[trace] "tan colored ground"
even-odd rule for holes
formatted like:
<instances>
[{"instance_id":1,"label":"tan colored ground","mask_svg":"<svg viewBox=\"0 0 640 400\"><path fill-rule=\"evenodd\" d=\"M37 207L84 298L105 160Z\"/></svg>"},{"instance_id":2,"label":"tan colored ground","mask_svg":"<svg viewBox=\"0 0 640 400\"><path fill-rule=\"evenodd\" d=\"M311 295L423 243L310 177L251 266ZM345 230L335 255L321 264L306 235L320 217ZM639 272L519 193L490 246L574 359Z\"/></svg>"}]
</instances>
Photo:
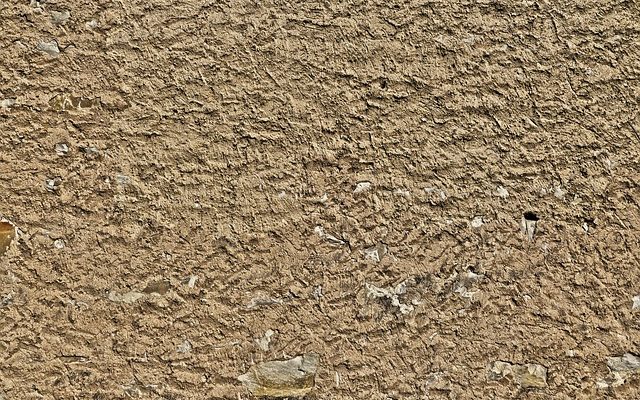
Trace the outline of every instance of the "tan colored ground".
<instances>
[{"instance_id":1,"label":"tan colored ground","mask_svg":"<svg viewBox=\"0 0 640 400\"><path fill-rule=\"evenodd\" d=\"M18 237L0 263L0 399L246 399L251 397L238 379L254 362L286 359L311 351L321 356L312 399L555 399L640 398L640 378L630 374L622 385L610 388L609 358L640 352L640 309L632 310L632 298L640 293L640 7L636 1L213 1L171 0L157 1L1 0L0 9L0 214L18 226ZM513 379L490 380L495 361L547 367L546 386L526 389ZM519 228L525 211L539 216L532 242Z\"/></svg>"}]
</instances>

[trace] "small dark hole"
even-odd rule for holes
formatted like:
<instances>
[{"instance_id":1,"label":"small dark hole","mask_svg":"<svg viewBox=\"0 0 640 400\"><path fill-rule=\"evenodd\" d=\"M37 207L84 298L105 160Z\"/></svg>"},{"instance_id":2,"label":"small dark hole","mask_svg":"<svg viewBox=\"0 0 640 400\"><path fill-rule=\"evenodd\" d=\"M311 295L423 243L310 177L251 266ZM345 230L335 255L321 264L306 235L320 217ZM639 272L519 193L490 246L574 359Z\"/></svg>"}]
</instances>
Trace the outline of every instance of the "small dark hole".
<instances>
[{"instance_id":1,"label":"small dark hole","mask_svg":"<svg viewBox=\"0 0 640 400\"><path fill-rule=\"evenodd\" d=\"M524 212L524 219L528 221L535 221L533 222L539 221L539 217L533 212L528 211L530 212Z\"/></svg>"}]
</instances>

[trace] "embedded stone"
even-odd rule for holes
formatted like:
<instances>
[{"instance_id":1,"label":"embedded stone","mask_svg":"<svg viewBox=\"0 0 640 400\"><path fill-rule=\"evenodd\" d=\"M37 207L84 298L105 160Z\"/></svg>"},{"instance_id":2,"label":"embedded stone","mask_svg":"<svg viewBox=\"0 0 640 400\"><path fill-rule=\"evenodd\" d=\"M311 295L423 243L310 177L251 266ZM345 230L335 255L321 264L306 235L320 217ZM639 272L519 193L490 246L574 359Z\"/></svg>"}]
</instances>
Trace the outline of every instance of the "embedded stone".
<instances>
[{"instance_id":1,"label":"embedded stone","mask_svg":"<svg viewBox=\"0 0 640 400\"><path fill-rule=\"evenodd\" d=\"M315 384L315 378L319 362L319 355L312 353L307 353L288 360L263 362L253 366L247 373L242 375L238 378L254 396L285 397L301 397L311 392Z\"/></svg>"}]
</instances>

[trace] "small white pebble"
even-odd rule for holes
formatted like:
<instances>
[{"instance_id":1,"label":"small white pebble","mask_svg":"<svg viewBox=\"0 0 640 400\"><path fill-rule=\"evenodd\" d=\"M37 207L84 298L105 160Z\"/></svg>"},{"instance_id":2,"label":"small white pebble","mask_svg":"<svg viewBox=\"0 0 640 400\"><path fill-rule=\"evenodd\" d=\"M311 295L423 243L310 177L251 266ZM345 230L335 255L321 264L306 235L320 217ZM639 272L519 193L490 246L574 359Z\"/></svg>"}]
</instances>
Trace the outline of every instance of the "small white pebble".
<instances>
[{"instance_id":1,"label":"small white pebble","mask_svg":"<svg viewBox=\"0 0 640 400\"><path fill-rule=\"evenodd\" d=\"M316 233L319 237L323 238L327 235L326 234L323 227L321 226L316 226L314 229L314 233Z\"/></svg>"},{"instance_id":2,"label":"small white pebble","mask_svg":"<svg viewBox=\"0 0 640 400\"><path fill-rule=\"evenodd\" d=\"M191 351L192 347L191 343L187 340L186 340L177 348L177 352L182 353L188 353Z\"/></svg>"},{"instance_id":3,"label":"small white pebble","mask_svg":"<svg viewBox=\"0 0 640 400\"><path fill-rule=\"evenodd\" d=\"M375 246L368 248L364 249L365 260L366 258L375 262L380 262L380 256L378 250L376 246Z\"/></svg>"},{"instance_id":4,"label":"small white pebble","mask_svg":"<svg viewBox=\"0 0 640 400\"><path fill-rule=\"evenodd\" d=\"M505 199L509 197L509 193L507 189L502 186L498 186L497 191L497 195L502 198Z\"/></svg>"},{"instance_id":5,"label":"small white pebble","mask_svg":"<svg viewBox=\"0 0 640 400\"><path fill-rule=\"evenodd\" d=\"M98 27L99 25L97 21L96 20L92 20L85 23L85 27L87 27L89 29L94 29Z\"/></svg>"},{"instance_id":6,"label":"small white pebble","mask_svg":"<svg viewBox=\"0 0 640 400\"><path fill-rule=\"evenodd\" d=\"M188 282L188 287L190 288L194 288L198 277L194 275L191 275Z\"/></svg>"},{"instance_id":7,"label":"small white pebble","mask_svg":"<svg viewBox=\"0 0 640 400\"><path fill-rule=\"evenodd\" d=\"M0 101L0 108L5 109L6 109L12 106L16 103L16 100L14 99L4 99Z\"/></svg>"},{"instance_id":8,"label":"small white pebble","mask_svg":"<svg viewBox=\"0 0 640 400\"><path fill-rule=\"evenodd\" d=\"M58 156L63 156L67 154L69 149L68 150L68 145L64 143L57 143L55 147L55 151Z\"/></svg>"},{"instance_id":9,"label":"small white pebble","mask_svg":"<svg viewBox=\"0 0 640 400\"><path fill-rule=\"evenodd\" d=\"M632 298L632 310L640 309L640 295L637 295Z\"/></svg>"},{"instance_id":10,"label":"small white pebble","mask_svg":"<svg viewBox=\"0 0 640 400\"><path fill-rule=\"evenodd\" d=\"M361 182L357 183L356 187L353 192L355 194L363 192L369 190L371 186L371 182L365 181L363 182Z\"/></svg>"},{"instance_id":11,"label":"small white pebble","mask_svg":"<svg viewBox=\"0 0 640 400\"><path fill-rule=\"evenodd\" d=\"M473 228L480 228L484 223L483 218L480 216L476 216L471 222L472 229Z\"/></svg>"},{"instance_id":12,"label":"small white pebble","mask_svg":"<svg viewBox=\"0 0 640 400\"><path fill-rule=\"evenodd\" d=\"M62 239L56 239L53 244L56 249L61 249L65 248L65 241Z\"/></svg>"}]
</instances>

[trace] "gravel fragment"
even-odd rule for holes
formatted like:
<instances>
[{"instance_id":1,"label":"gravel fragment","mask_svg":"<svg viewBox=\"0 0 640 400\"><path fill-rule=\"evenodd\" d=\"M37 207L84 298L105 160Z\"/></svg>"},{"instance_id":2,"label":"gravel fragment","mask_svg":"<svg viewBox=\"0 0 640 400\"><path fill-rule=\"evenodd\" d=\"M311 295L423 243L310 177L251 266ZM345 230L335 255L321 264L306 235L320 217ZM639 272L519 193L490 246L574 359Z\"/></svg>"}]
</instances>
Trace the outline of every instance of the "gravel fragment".
<instances>
[{"instance_id":1,"label":"gravel fragment","mask_svg":"<svg viewBox=\"0 0 640 400\"><path fill-rule=\"evenodd\" d=\"M92 146L87 146L89 147L81 147L80 150L85 154L87 158L91 160L96 159L100 156L100 152L97 148Z\"/></svg>"},{"instance_id":2,"label":"gravel fragment","mask_svg":"<svg viewBox=\"0 0 640 400\"><path fill-rule=\"evenodd\" d=\"M371 182L365 181L357 183L357 184L353 192L355 194L361 193L367 191L371 188L372 185Z\"/></svg>"},{"instance_id":3,"label":"gravel fragment","mask_svg":"<svg viewBox=\"0 0 640 400\"><path fill-rule=\"evenodd\" d=\"M472 228L477 229L479 228L484 224L483 217L479 216L475 216L477 217L473 218L470 224Z\"/></svg>"},{"instance_id":4,"label":"gravel fragment","mask_svg":"<svg viewBox=\"0 0 640 400\"><path fill-rule=\"evenodd\" d=\"M252 395L257 396L282 397L302 397L312 391L315 384L315 378L319 362L319 356L314 353L308 353L288 360L263 362L253 366L247 373L240 376L238 380L246 386Z\"/></svg>"},{"instance_id":5,"label":"gravel fragment","mask_svg":"<svg viewBox=\"0 0 640 400\"><path fill-rule=\"evenodd\" d=\"M634 355L630 353L626 353L619 357L609 357L607 363L608 367L613 371L620 372L640 372L640 357Z\"/></svg>"},{"instance_id":6,"label":"gravel fragment","mask_svg":"<svg viewBox=\"0 0 640 400\"><path fill-rule=\"evenodd\" d=\"M130 181L130 177L125 175L121 175L117 174L115 178L117 184L121 185L125 185L129 183Z\"/></svg>"},{"instance_id":7,"label":"gravel fragment","mask_svg":"<svg viewBox=\"0 0 640 400\"><path fill-rule=\"evenodd\" d=\"M606 389L612 387L616 387L624 385L632 375L640 373L640 357L630 353L626 353L618 357L609 357L607 361L607 365L610 371L610 373L603 379L598 380L596 383L596 387L600 389Z\"/></svg>"},{"instance_id":8,"label":"gravel fragment","mask_svg":"<svg viewBox=\"0 0 640 400\"><path fill-rule=\"evenodd\" d=\"M488 379L492 381L506 379L512 379L520 386L524 388L543 388L547 386L547 368L538 364L513 364L501 361L495 361L489 365Z\"/></svg>"},{"instance_id":9,"label":"gravel fragment","mask_svg":"<svg viewBox=\"0 0 640 400\"><path fill-rule=\"evenodd\" d=\"M49 55L53 57L57 57L60 53L60 51L58 45L56 41L42 41L38 44L37 49L48 54Z\"/></svg>"},{"instance_id":10,"label":"gravel fragment","mask_svg":"<svg viewBox=\"0 0 640 400\"><path fill-rule=\"evenodd\" d=\"M408 304L404 304L400 302L399 297L400 296L406 293L407 287L406 282L402 282L394 288L381 288L371 284L365 283L365 285L367 292L367 297L376 299L383 298L389 299L391 301L391 305L398 308L401 314L408 314L414 310L413 306Z\"/></svg>"},{"instance_id":11,"label":"gravel fragment","mask_svg":"<svg viewBox=\"0 0 640 400\"><path fill-rule=\"evenodd\" d=\"M55 145L55 151L58 156L63 156L67 154L69 150L68 145L65 143L59 143Z\"/></svg>"},{"instance_id":12,"label":"gravel fragment","mask_svg":"<svg viewBox=\"0 0 640 400\"><path fill-rule=\"evenodd\" d=\"M262 351L266 352L269 350L269 346L273 336L276 334L273 330L269 329L265 333L263 337L255 340L258 346Z\"/></svg>"},{"instance_id":13,"label":"gravel fragment","mask_svg":"<svg viewBox=\"0 0 640 400\"><path fill-rule=\"evenodd\" d=\"M376 262L380 262L382 258L386 255L387 251L387 246L381 243L364 249L363 252L366 259Z\"/></svg>"},{"instance_id":14,"label":"gravel fragment","mask_svg":"<svg viewBox=\"0 0 640 400\"><path fill-rule=\"evenodd\" d=\"M521 227L522 233L526 235L529 241L533 241L536 230L537 225L539 218L535 213L531 212L524 212L521 222Z\"/></svg>"},{"instance_id":15,"label":"gravel fragment","mask_svg":"<svg viewBox=\"0 0 640 400\"><path fill-rule=\"evenodd\" d=\"M58 190L61 183L61 179L56 177L57 178L49 178L45 180L45 188L50 192L55 192Z\"/></svg>"},{"instance_id":16,"label":"gravel fragment","mask_svg":"<svg viewBox=\"0 0 640 400\"><path fill-rule=\"evenodd\" d=\"M190 352L192 348L192 344L187 340L186 340L177 348L177 352L180 353L188 353Z\"/></svg>"},{"instance_id":17,"label":"gravel fragment","mask_svg":"<svg viewBox=\"0 0 640 400\"><path fill-rule=\"evenodd\" d=\"M16 100L12 98L7 98L9 99L4 99L0 101L0 108L5 109L7 109L16 104Z\"/></svg>"},{"instance_id":18,"label":"gravel fragment","mask_svg":"<svg viewBox=\"0 0 640 400\"><path fill-rule=\"evenodd\" d=\"M507 189L502 186L498 186L497 190L496 192L498 196L504 199L508 198L509 197L509 193Z\"/></svg>"},{"instance_id":19,"label":"gravel fragment","mask_svg":"<svg viewBox=\"0 0 640 400\"><path fill-rule=\"evenodd\" d=\"M247 305L247 309L254 309L258 308L262 306L275 305L279 305L284 303L281 299L269 297L258 296L251 299L249 303Z\"/></svg>"},{"instance_id":20,"label":"gravel fragment","mask_svg":"<svg viewBox=\"0 0 640 400\"><path fill-rule=\"evenodd\" d=\"M50 14L54 25L61 26L67 23L70 17L70 13L67 9L63 11L51 11Z\"/></svg>"},{"instance_id":21,"label":"gravel fragment","mask_svg":"<svg viewBox=\"0 0 640 400\"><path fill-rule=\"evenodd\" d=\"M91 20L87 22L86 21L85 26L86 28L91 30L96 28L100 25L99 24L96 20Z\"/></svg>"}]
</instances>

